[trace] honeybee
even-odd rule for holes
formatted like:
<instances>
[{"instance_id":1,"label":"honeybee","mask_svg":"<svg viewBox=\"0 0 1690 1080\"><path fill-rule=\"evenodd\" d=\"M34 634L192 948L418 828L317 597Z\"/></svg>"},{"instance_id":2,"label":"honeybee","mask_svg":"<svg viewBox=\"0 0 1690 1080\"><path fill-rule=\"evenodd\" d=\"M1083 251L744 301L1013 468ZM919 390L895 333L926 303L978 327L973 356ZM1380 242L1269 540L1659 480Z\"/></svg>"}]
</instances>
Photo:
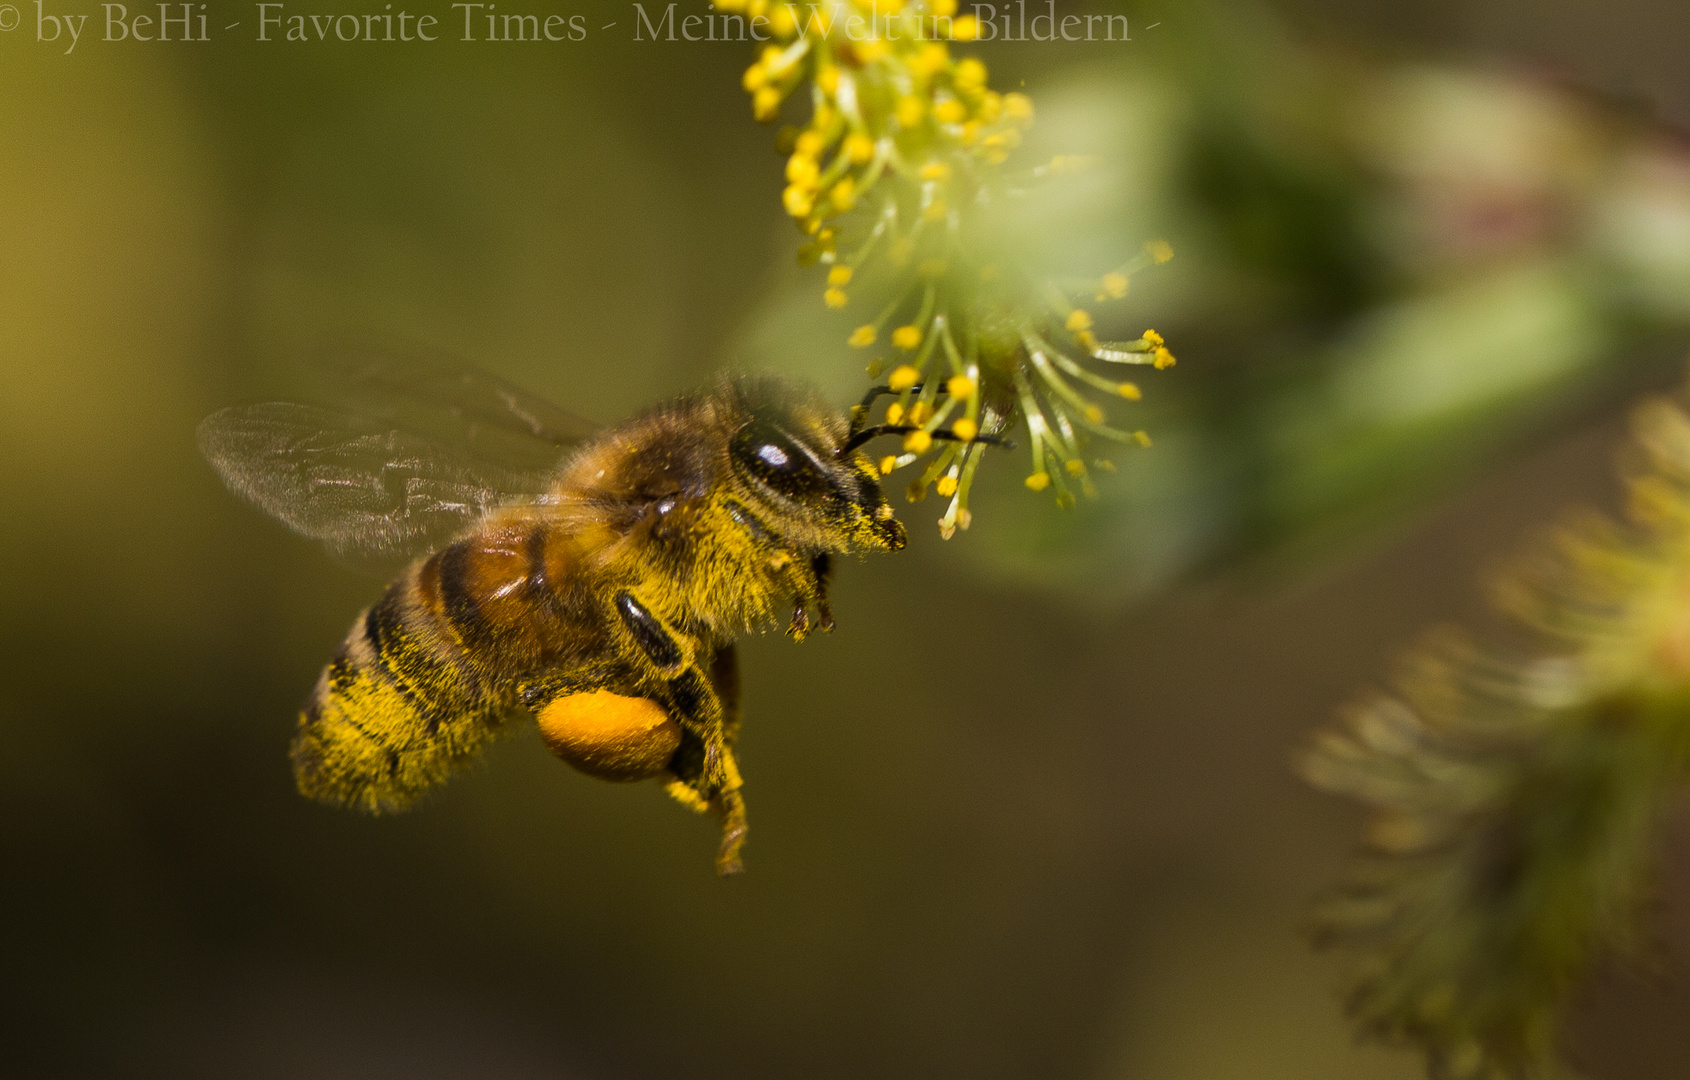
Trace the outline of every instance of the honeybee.
<instances>
[{"instance_id":1,"label":"honeybee","mask_svg":"<svg viewBox=\"0 0 1690 1080\"><path fill-rule=\"evenodd\" d=\"M791 611L786 630L796 639L835 625L827 597L832 556L899 550L907 538L859 444L874 434L804 389L773 377L729 377L595 435L543 400L459 361L406 358L400 365L380 357L358 376L364 389L405 404L385 417L281 402L225 409L199 425L199 448L230 488L295 530L340 552L420 554L357 620L304 703L291 751L298 787L307 797L377 813L400 810L456 772L525 710L534 715L551 750L584 773L612 780L659 778L677 801L722 820L716 865L721 874L739 872L747 818L734 747L740 723L734 639ZM526 465L511 466L512 443L527 447Z\"/></svg>"}]
</instances>

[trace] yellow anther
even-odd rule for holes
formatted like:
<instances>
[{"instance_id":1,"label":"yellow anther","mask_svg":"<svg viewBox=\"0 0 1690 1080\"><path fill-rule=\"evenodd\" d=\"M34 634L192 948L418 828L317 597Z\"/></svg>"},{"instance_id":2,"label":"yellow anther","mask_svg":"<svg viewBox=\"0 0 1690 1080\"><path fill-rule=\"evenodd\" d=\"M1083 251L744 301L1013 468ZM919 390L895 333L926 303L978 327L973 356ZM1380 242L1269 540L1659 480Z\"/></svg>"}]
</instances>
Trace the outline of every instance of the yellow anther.
<instances>
[{"instance_id":1,"label":"yellow anther","mask_svg":"<svg viewBox=\"0 0 1690 1080\"><path fill-rule=\"evenodd\" d=\"M767 83L767 72L764 66L759 62L753 64L746 69L742 77L742 85L748 93L756 91Z\"/></svg>"},{"instance_id":2,"label":"yellow anther","mask_svg":"<svg viewBox=\"0 0 1690 1080\"><path fill-rule=\"evenodd\" d=\"M1098 406L1094 404L1086 404L1083 409L1083 414L1088 422L1095 424L1101 423L1104 418L1103 410Z\"/></svg>"},{"instance_id":3,"label":"yellow anther","mask_svg":"<svg viewBox=\"0 0 1690 1080\"><path fill-rule=\"evenodd\" d=\"M1144 448L1149 448L1152 444L1150 436L1143 430L1132 432L1132 438L1137 445Z\"/></svg>"},{"instance_id":4,"label":"yellow anther","mask_svg":"<svg viewBox=\"0 0 1690 1080\"><path fill-rule=\"evenodd\" d=\"M966 375L954 375L946 382L946 390L952 397L965 400L971 398L975 392L975 383Z\"/></svg>"},{"instance_id":5,"label":"yellow anther","mask_svg":"<svg viewBox=\"0 0 1690 1080\"><path fill-rule=\"evenodd\" d=\"M720 11L731 13L735 13L743 11L747 5L747 0L719 0L715 5Z\"/></svg>"},{"instance_id":6,"label":"yellow anther","mask_svg":"<svg viewBox=\"0 0 1690 1080\"><path fill-rule=\"evenodd\" d=\"M1155 349L1153 365L1158 370L1173 366L1176 362L1176 357L1165 347L1159 346Z\"/></svg>"},{"instance_id":7,"label":"yellow anther","mask_svg":"<svg viewBox=\"0 0 1690 1080\"><path fill-rule=\"evenodd\" d=\"M1034 112L1032 102L1026 95L1014 91L1003 96L1002 102L1004 112L1010 119L1022 122L1031 121Z\"/></svg>"},{"instance_id":8,"label":"yellow anther","mask_svg":"<svg viewBox=\"0 0 1690 1080\"><path fill-rule=\"evenodd\" d=\"M759 122L771 122L777 118L781 103L781 93L772 86L763 86L755 91L752 102L754 118Z\"/></svg>"},{"instance_id":9,"label":"yellow anther","mask_svg":"<svg viewBox=\"0 0 1690 1080\"><path fill-rule=\"evenodd\" d=\"M933 112L936 120L945 124L958 124L965 120L967 116L966 107L960 102L954 99L948 98L939 101L934 105Z\"/></svg>"},{"instance_id":10,"label":"yellow anther","mask_svg":"<svg viewBox=\"0 0 1690 1080\"><path fill-rule=\"evenodd\" d=\"M820 132L813 130L806 130L797 136L794 149L796 154L803 155L812 159L818 156L826 146L826 140Z\"/></svg>"},{"instance_id":11,"label":"yellow anther","mask_svg":"<svg viewBox=\"0 0 1690 1080\"><path fill-rule=\"evenodd\" d=\"M823 295L824 302L828 308L837 310L844 307L848 301L848 296L841 288L827 288Z\"/></svg>"},{"instance_id":12,"label":"yellow anther","mask_svg":"<svg viewBox=\"0 0 1690 1080\"><path fill-rule=\"evenodd\" d=\"M1067 460L1064 464L1065 469L1070 476L1079 477L1084 476L1086 472L1086 467L1083 460L1076 458Z\"/></svg>"},{"instance_id":13,"label":"yellow anther","mask_svg":"<svg viewBox=\"0 0 1690 1080\"><path fill-rule=\"evenodd\" d=\"M1075 335L1076 341L1085 349L1089 352L1095 352L1099 344L1095 334L1089 330L1082 330Z\"/></svg>"},{"instance_id":14,"label":"yellow anther","mask_svg":"<svg viewBox=\"0 0 1690 1080\"><path fill-rule=\"evenodd\" d=\"M968 41L975 40L979 34L979 21L974 15L963 15L954 19L952 25L952 39L959 41Z\"/></svg>"},{"instance_id":15,"label":"yellow anther","mask_svg":"<svg viewBox=\"0 0 1690 1080\"><path fill-rule=\"evenodd\" d=\"M919 372L915 367L906 364L899 366L892 371L888 378L888 387L895 392L902 392L911 388L919 381Z\"/></svg>"},{"instance_id":16,"label":"yellow anther","mask_svg":"<svg viewBox=\"0 0 1690 1080\"><path fill-rule=\"evenodd\" d=\"M926 452L931 447L933 440L931 435L925 431L918 430L909 433L905 437L903 445L906 452L921 454Z\"/></svg>"},{"instance_id":17,"label":"yellow anther","mask_svg":"<svg viewBox=\"0 0 1690 1080\"><path fill-rule=\"evenodd\" d=\"M930 9L934 17L943 18L954 16L957 6L956 0L931 0Z\"/></svg>"},{"instance_id":18,"label":"yellow anther","mask_svg":"<svg viewBox=\"0 0 1690 1080\"><path fill-rule=\"evenodd\" d=\"M837 91L840 76L838 68L832 65L827 65L819 69L815 76L816 85L829 95L834 95Z\"/></svg>"},{"instance_id":19,"label":"yellow anther","mask_svg":"<svg viewBox=\"0 0 1690 1080\"><path fill-rule=\"evenodd\" d=\"M790 37L796 28L797 21L792 6L788 4L778 4L768 18L771 31L777 36L783 38Z\"/></svg>"},{"instance_id":20,"label":"yellow anther","mask_svg":"<svg viewBox=\"0 0 1690 1080\"><path fill-rule=\"evenodd\" d=\"M765 14L768 6L768 0L750 0L747 4L747 12L754 18Z\"/></svg>"},{"instance_id":21,"label":"yellow anther","mask_svg":"<svg viewBox=\"0 0 1690 1080\"><path fill-rule=\"evenodd\" d=\"M818 234L816 240L817 243L827 250L832 250L834 245L835 233L832 228L824 228Z\"/></svg>"},{"instance_id":22,"label":"yellow anther","mask_svg":"<svg viewBox=\"0 0 1690 1080\"><path fill-rule=\"evenodd\" d=\"M1041 471L1027 477L1024 482L1026 487L1035 492L1042 491L1050 484L1050 477L1047 472Z\"/></svg>"},{"instance_id":23,"label":"yellow anther","mask_svg":"<svg viewBox=\"0 0 1690 1080\"><path fill-rule=\"evenodd\" d=\"M920 345L922 340L922 331L914 325L904 325L894 330L891 338L893 345L906 351L912 351ZM914 369L910 368L911 373L910 382L911 386L916 381Z\"/></svg>"},{"instance_id":24,"label":"yellow anther","mask_svg":"<svg viewBox=\"0 0 1690 1080\"><path fill-rule=\"evenodd\" d=\"M1117 272L1112 272L1104 275L1101 280L1102 290L1108 297L1118 299L1126 296L1130 285L1130 279L1124 274Z\"/></svg>"},{"instance_id":25,"label":"yellow anther","mask_svg":"<svg viewBox=\"0 0 1690 1080\"><path fill-rule=\"evenodd\" d=\"M934 161L926 164L922 167L919 174L921 179L925 181L944 181L949 179L951 175L951 170L948 164L938 161Z\"/></svg>"},{"instance_id":26,"label":"yellow anther","mask_svg":"<svg viewBox=\"0 0 1690 1080\"><path fill-rule=\"evenodd\" d=\"M953 76L954 84L962 90L977 90L985 86L987 79L987 68L980 60L968 56L957 63Z\"/></svg>"},{"instance_id":27,"label":"yellow anther","mask_svg":"<svg viewBox=\"0 0 1690 1080\"><path fill-rule=\"evenodd\" d=\"M924 425L931 417L934 410L930 403L923 401L918 401L911 407L908 422L915 425Z\"/></svg>"},{"instance_id":28,"label":"yellow anther","mask_svg":"<svg viewBox=\"0 0 1690 1080\"><path fill-rule=\"evenodd\" d=\"M1174 251L1170 243L1164 240L1155 240L1145 244L1145 249L1156 264L1162 264L1171 260L1174 256Z\"/></svg>"},{"instance_id":29,"label":"yellow anther","mask_svg":"<svg viewBox=\"0 0 1690 1080\"><path fill-rule=\"evenodd\" d=\"M901 424L904 418L904 409L902 405L895 402L888 406L885 416L885 423L895 426Z\"/></svg>"},{"instance_id":30,"label":"yellow anther","mask_svg":"<svg viewBox=\"0 0 1690 1080\"><path fill-rule=\"evenodd\" d=\"M865 348L872 345L876 341L877 335L876 328L870 324L865 324L856 328L850 335L847 340L848 345L855 348Z\"/></svg>"},{"instance_id":31,"label":"yellow anther","mask_svg":"<svg viewBox=\"0 0 1690 1080\"><path fill-rule=\"evenodd\" d=\"M896 457L888 455L882 458L878 464L879 471L883 475L888 475L895 470L897 463Z\"/></svg>"},{"instance_id":32,"label":"yellow anther","mask_svg":"<svg viewBox=\"0 0 1690 1080\"><path fill-rule=\"evenodd\" d=\"M872 63L884 57L890 50L886 42L876 38L853 42L853 49L859 61L865 64Z\"/></svg>"},{"instance_id":33,"label":"yellow anther","mask_svg":"<svg viewBox=\"0 0 1690 1080\"><path fill-rule=\"evenodd\" d=\"M952 433L965 442L972 442L978 435L978 426L975 421L967 418L962 418L954 422L951 427Z\"/></svg>"},{"instance_id":34,"label":"yellow anther","mask_svg":"<svg viewBox=\"0 0 1690 1080\"><path fill-rule=\"evenodd\" d=\"M956 492L958 485L958 478L953 475L945 475L939 479L935 485L936 493L942 497L949 497Z\"/></svg>"},{"instance_id":35,"label":"yellow anther","mask_svg":"<svg viewBox=\"0 0 1690 1080\"><path fill-rule=\"evenodd\" d=\"M882 358L878 358L866 365L865 370L869 379L873 380L878 378L884 369L884 364Z\"/></svg>"},{"instance_id":36,"label":"yellow anther","mask_svg":"<svg viewBox=\"0 0 1690 1080\"><path fill-rule=\"evenodd\" d=\"M918 479L910 483L906 490L906 499L911 503L923 501L927 494L927 487Z\"/></svg>"},{"instance_id":37,"label":"yellow anther","mask_svg":"<svg viewBox=\"0 0 1690 1080\"><path fill-rule=\"evenodd\" d=\"M783 204L787 212L795 218L803 218L810 214L813 207L813 199L809 189L796 185L790 185L783 191Z\"/></svg>"},{"instance_id":38,"label":"yellow anther","mask_svg":"<svg viewBox=\"0 0 1690 1080\"><path fill-rule=\"evenodd\" d=\"M925 105L921 98L911 95L907 95L898 101L894 111L899 124L905 128L910 128L919 124L925 114Z\"/></svg>"},{"instance_id":39,"label":"yellow anther","mask_svg":"<svg viewBox=\"0 0 1690 1080\"><path fill-rule=\"evenodd\" d=\"M1068 316L1065 325L1066 329L1072 333L1076 333L1090 329L1093 323L1089 313L1082 309L1075 309Z\"/></svg>"},{"instance_id":40,"label":"yellow anther","mask_svg":"<svg viewBox=\"0 0 1690 1080\"><path fill-rule=\"evenodd\" d=\"M853 276L853 270L850 266L842 265L836 265L829 270L827 278L829 286L842 286L849 283Z\"/></svg>"},{"instance_id":41,"label":"yellow anther","mask_svg":"<svg viewBox=\"0 0 1690 1080\"><path fill-rule=\"evenodd\" d=\"M855 164L864 164L871 160L874 154L875 144L873 139L863 133L854 133L846 139L844 146L845 151L850 161Z\"/></svg>"},{"instance_id":42,"label":"yellow anther","mask_svg":"<svg viewBox=\"0 0 1690 1080\"><path fill-rule=\"evenodd\" d=\"M1153 329L1147 329L1141 336L1143 340L1147 342L1153 347L1158 347L1164 345L1164 340L1162 336Z\"/></svg>"},{"instance_id":43,"label":"yellow anther","mask_svg":"<svg viewBox=\"0 0 1690 1080\"><path fill-rule=\"evenodd\" d=\"M1128 400L1136 401L1142 399L1142 392L1136 384L1129 382L1124 382L1119 385L1118 390L1120 396Z\"/></svg>"},{"instance_id":44,"label":"yellow anther","mask_svg":"<svg viewBox=\"0 0 1690 1080\"><path fill-rule=\"evenodd\" d=\"M831 190L830 197L836 208L842 213L848 211L854 206L856 197L855 182L852 177L847 176L838 181Z\"/></svg>"},{"instance_id":45,"label":"yellow anther","mask_svg":"<svg viewBox=\"0 0 1690 1080\"><path fill-rule=\"evenodd\" d=\"M943 69L949 62L948 52L944 44L937 42L929 42L918 51L909 61L910 68L921 75L931 75Z\"/></svg>"},{"instance_id":46,"label":"yellow anther","mask_svg":"<svg viewBox=\"0 0 1690 1080\"><path fill-rule=\"evenodd\" d=\"M785 171L786 178L791 184L813 187L819 175L819 168L815 159L801 150L792 155L788 160Z\"/></svg>"},{"instance_id":47,"label":"yellow anther","mask_svg":"<svg viewBox=\"0 0 1690 1080\"><path fill-rule=\"evenodd\" d=\"M978 139L982 124L978 121L970 121L964 124L960 136L960 141L965 146L972 146Z\"/></svg>"}]
</instances>

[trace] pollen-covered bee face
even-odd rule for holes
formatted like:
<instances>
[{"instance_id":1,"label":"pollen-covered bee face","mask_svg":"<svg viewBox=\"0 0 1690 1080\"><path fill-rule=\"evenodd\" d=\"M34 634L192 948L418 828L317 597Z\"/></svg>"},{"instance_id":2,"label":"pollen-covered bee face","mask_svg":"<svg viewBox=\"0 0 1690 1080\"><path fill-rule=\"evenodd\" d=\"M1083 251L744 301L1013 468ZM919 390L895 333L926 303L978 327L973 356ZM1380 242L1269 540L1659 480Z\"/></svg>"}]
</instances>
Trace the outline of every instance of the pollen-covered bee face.
<instances>
[{"instance_id":1,"label":"pollen-covered bee face","mask_svg":"<svg viewBox=\"0 0 1690 1080\"><path fill-rule=\"evenodd\" d=\"M907 535L885 498L871 464L860 454L839 455L837 438L817 425L804 423L800 417L770 410L757 412L732 438L728 455L739 478L783 521L808 533L817 548L866 551L902 549Z\"/></svg>"}]
</instances>

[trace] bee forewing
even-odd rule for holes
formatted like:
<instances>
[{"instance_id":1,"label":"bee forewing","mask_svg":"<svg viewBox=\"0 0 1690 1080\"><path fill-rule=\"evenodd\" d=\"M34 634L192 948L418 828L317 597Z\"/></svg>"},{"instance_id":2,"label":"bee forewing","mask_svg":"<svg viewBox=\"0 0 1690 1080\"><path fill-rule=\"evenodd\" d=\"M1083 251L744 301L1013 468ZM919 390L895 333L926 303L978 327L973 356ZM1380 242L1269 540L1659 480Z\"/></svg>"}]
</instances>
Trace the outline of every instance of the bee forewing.
<instances>
[{"instance_id":1,"label":"bee forewing","mask_svg":"<svg viewBox=\"0 0 1690 1080\"><path fill-rule=\"evenodd\" d=\"M338 555L416 555L435 548L497 507L522 504L549 505L549 472L514 469L472 449L450 446L357 414L291 403L276 402L225 409L206 418L198 428L198 448L231 489L300 534L320 541Z\"/></svg>"}]
</instances>

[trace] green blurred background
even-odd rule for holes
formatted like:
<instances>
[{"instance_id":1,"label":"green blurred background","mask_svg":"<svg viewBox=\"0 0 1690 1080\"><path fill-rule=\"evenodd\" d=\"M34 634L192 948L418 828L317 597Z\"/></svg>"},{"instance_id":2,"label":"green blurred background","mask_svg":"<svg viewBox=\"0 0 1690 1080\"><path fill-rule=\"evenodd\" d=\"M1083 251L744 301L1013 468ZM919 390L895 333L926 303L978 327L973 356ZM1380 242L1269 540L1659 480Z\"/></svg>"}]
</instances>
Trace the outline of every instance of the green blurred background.
<instances>
[{"instance_id":1,"label":"green blurred background","mask_svg":"<svg viewBox=\"0 0 1690 1080\"><path fill-rule=\"evenodd\" d=\"M926 503L910 508L911 550L841 570L831 638L746 642L749 874L726 883L712 875L713 829L646 786L610 787L571 773L525 732L414 813L380 821L311 805L294 794L284 751L299 701L356 613L381 589L226 494L193 449L194 424L219 406L279 396L310 349L370 330L446 347L606 423L731 365L799 371L843 401L863 384L811 277L793 266L770 130L752 125L738 81L746 46L633 41L630 6L596 2L520 9L586 15L588 40L554 45L253 43L249 25L202 44L100 43L98 6L73 53L36 41L34 4L0 38L0 565L0 887L6 1056L20 1075L219 1077L1039 1077L1260 1080L1419 1076L1413 1055L1353 1043L1333 998L1339 969L1301 943L1297 921L1353 844L1354 814L1298 785L1286 765L1296 746L1427 624L1475 614L1483 570L1568 501L1611 500L1609 460L1629 398L1677 382L1690 332L1690 159L1670 125L1690 123L1690 8L1663 2L1291 3L1277 10L1134 4L1131 44L983 44L998 86L1024 85L1041 109L1032 150L1096 153L1102 165L1046 224L1051 252L1094 271L1162 235L1180 256L1136 283L1121 325L1166 333L1182 364L1145 382L1142 420L1158 443L1071 515L1019 490L1019 461L989 476L972 531L942 544ZM1685 1076L1690 872L1675 858L1661 904L1662 975L1604 974L1582 995L1569 1046L1594 1077ZM290 2L289 13L377 9Z\"/></svg>"}]
</instances>

